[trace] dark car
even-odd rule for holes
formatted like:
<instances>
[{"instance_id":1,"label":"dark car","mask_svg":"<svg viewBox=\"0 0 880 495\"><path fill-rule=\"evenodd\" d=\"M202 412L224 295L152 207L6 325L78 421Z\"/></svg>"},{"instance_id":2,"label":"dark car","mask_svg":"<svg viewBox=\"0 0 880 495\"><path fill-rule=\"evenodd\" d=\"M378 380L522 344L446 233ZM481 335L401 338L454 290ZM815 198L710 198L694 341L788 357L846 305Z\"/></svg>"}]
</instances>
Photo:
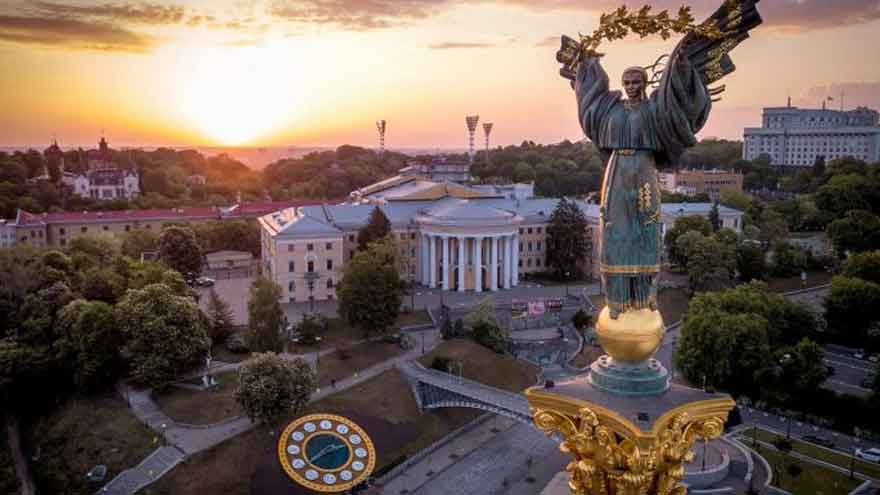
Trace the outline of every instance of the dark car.
<instances>
[{"instance_id":1,"label":"dark car","mask_svg":"<svg viewBox=\"0 0 880 495\"><path fill-rule=\"evenodd\" d=\"M825 447L830 449L835 447L835 443L834 442L825 438L820 437L813 435L805 435L802 440Z\"/></svg>"}]
</instances>

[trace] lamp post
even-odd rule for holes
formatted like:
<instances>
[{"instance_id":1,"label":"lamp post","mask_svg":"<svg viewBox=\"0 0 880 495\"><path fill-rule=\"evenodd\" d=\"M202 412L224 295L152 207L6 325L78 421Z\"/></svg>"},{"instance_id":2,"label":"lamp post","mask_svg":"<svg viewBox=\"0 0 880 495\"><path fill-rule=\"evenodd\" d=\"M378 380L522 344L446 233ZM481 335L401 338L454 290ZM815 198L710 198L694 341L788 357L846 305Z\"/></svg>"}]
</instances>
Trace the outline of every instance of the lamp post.
<instances>
[{"instance_id":1,"label":"lamp post","mask_svg":"<svg viewBox=\"0 0 880 495\"><path fill-rule=\"evenodd\" d=\"M566 271L568 272L565 272L565 288L566 302L567 302L569 295L569 294L570 272Z\"/></svg>"},{"instance_id":2,"label":"lamp post","mask_svg":"<svg viewBox=\"0 0 880 495\"><path fill-rule=\"evenodd\" d=\"M854 442L852 447L852 451L850 463L850 478L853 479L854 477L855 453L856 455L857 446L859 443L860 439L856 438Z\"/></svg>"},{"instance_id":3,"label":"lamp post","mask_svg":"<svg viewBox=\"0 0 880 495\"><path fill-rule=\"evenodd\" d=\"M310 313L314 313L314 296L313 294L315 286L315 282L320 278L319 274L315 272L307 272L304 276L306 281L310 296L309 295L310 309Z\"/></svg>"}]
</instances>

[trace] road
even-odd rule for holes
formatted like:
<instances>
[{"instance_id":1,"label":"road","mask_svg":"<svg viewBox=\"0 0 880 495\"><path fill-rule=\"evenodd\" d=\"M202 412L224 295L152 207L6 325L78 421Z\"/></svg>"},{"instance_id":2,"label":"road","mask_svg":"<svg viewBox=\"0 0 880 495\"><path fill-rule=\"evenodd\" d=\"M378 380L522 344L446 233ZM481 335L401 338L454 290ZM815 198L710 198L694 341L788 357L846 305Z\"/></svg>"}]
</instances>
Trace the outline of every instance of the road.
<instances>
[{"instance_id":1,"label":"road","mask_svg":"<svg viewBox=\"0 0 880 495\"><path fill-rule=\"evenodd\" d=\"M852 356L855 350L836 345L825 345L825 363L834 368L834 373L826 382L827 387L840 392L863 396L871 395L871 389L862 386L863 381L873 376L877 369L877 365L866 360L857 359Z\"/></svg>"}]
</instances>

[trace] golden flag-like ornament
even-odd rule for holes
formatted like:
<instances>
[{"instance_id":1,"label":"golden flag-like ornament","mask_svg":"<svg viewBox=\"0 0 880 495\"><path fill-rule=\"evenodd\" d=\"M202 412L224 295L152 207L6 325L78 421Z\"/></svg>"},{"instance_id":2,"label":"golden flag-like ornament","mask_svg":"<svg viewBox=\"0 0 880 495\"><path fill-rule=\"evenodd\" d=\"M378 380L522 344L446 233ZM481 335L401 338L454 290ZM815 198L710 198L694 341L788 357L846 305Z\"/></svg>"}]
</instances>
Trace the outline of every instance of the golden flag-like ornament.
<instances>
[{"instance_id":1,"label":"golden flag-like ornament","mask_svg":"<svg viewBox=\"0 0 880 495\"><path fill-rule=\"evenodd\" d=\"M637 34L642 38L656 34L666 41L673 33L682 34L695 34L712 39L720 39L725 35L711 20L697 25L691 12L691 7L681 6L676 17L670 16L668 9L655 14L651 13L653 7L646 5L634 12L623 5L612 13L605 13L600 16L600 25L590 36L580 35L578 41L563 35L562 44L556 58L564 66L559 70L563 76L572 79L579 63L586 56L602 56L596 51L602 42L620 40L631 34Z\"/></svg>"}]
</instances>

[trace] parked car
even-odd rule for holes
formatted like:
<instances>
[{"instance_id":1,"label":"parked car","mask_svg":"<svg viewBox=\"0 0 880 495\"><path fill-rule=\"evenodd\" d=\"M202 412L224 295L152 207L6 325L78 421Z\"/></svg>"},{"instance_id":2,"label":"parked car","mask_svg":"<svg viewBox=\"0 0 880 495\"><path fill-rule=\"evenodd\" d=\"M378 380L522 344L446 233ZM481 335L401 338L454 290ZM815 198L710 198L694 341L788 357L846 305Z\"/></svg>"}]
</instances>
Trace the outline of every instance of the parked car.
<instances>
[{"instance_id":1,"label":"parked car","mask_svg":"<svg viewBox=\"0 0 880 495\"><path fill-rule=\"evenodd\" d=\"M861 349L854 352L853 357L861 360L865 359L866 355L865 350Z\"/></svg>"},{"instance_id":2,"label":"parked car","mask_svg":"<svg viewBox=\"0 0 880 495\"><path fill-rule=\"evenodd\" d=\"M820 437L813 435L805 435L803 438L804 441L816 444L830 449L834 448L835 444L834 442L828 439Z\"/></svg>"},{"instance_id":3,"label":"parked car","mask_svg":"<svg viewBox=\"0 0 880 495\"><path fill-rule=\"evenodd\" d=\"M195 282L197 286L204 287L212 287L214 286L216 282L213 278L207 277L198 277Z\"/></svg>"},{"instance_id":4,"label":"parked car","mask_svg":"<svg viewBox=\"0 0 880 495\"><path fill-rule=\"evenodd\" d=\"M858 458L874 463L880 464L880 448L871 448L866 450L856 449L855 454Z\"/></svg>"},{"instance_id":5,"label":"parked car","mask_svg":"<svg viewBox=\"0 0 880 495\"><path fill-rule=\"evenodd\" d=\"M880 362L880 354L874 354L869 357L868 360L873 363L877 363Z\"/></svg>"}]
</instances>

